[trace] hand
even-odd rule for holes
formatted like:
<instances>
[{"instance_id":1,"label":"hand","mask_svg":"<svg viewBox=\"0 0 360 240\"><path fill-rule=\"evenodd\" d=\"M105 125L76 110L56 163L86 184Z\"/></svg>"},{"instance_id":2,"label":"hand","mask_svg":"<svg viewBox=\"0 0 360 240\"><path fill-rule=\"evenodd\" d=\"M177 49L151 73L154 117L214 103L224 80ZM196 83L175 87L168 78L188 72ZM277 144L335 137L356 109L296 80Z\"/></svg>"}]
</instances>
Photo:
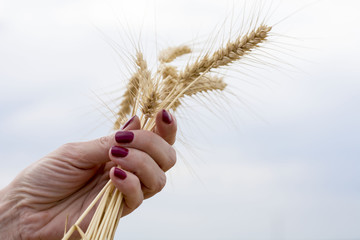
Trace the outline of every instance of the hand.
<instances>
[{"instance_id":1,"label":"hand","mask_svg":"<svg viewBox=\"0 0 360 240\"><path fill-rule=\"evenodd\" d=\"M165 172L175 164L176 158L175 150L170 146L175 142L176 128L176 120L164 111L158 113L156 117L156 127L155 132L140 130L140 123L138 118L134 116L124 130L112 135L92 141L66 144L38 161L20 173L12 183L0 193L0 223L0 236L8 236L8 239L61 239L64 233L66 217L68 217L68 228L72 225L92 201L110 178L116 187L124 196L124 204L123 216L129 214L139 206L143 200L152 196L158 192L164 187L166 180ZM85 231L94 212L93 210L83 221L80 227ZM122 170L115 166L121 165Z\"/></svg>"}]
</instances>

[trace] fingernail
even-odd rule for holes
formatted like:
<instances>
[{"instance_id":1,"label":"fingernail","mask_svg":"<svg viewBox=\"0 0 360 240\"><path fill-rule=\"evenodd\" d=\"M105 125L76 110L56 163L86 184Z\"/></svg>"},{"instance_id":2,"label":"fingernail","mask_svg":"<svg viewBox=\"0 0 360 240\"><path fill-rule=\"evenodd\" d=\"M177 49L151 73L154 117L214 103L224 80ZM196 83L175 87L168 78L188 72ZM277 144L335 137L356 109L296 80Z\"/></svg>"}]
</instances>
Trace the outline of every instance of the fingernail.
<instances>
[{"instance_id":1,"label":"fingernail","mask_svg":"<svg viewBox=\"0 0 360 240\"><path fill-rule=\"evenodd\" d=\"M111 149L111 154L115 157L126 157L128 154L129 150L126 148L118 146L113 146Z\"/></svg>"},{"instance_id":2,"label":"fingernail","mask_svg":"<svg viewBox=\"0 0 360 240\"><path fill-rule=\"evenodd\" d=\"M134 115L133 117L129 119L121 129L125 129L133 120L135 117Z\"/></svg>"},{"instance_id":3,"label":"fingernail","mask_svg":"<svg viewBox=\"0 0 360 240\"><path fill-rule=\"evenodd\" d=\"M134 137L134 133L129 131L118 131L115 135L115 139L117 143L128 143L132 142L132 141Z\"/></svg>"},{"instance_id":4,"label":"fingernail","mask_svg":"<svg viewBox=\"0 0 360 240\"><path fill-rule=\"evenodd\" d=\"M170 124L172 121L171 115L164 109L162 111L162 119L165 123Z\"/></svg>"},{"instance_id":5,"label":"fingernail","mask_svg":"<svg viewBox=\"0 0 360 240\"><path fill-rule=\"evenodd\" d=\"M114 171L114 175L118 178L122 180L124 180L127 176L126 172L119 168L115 168Z\"/></svg>"}]
</instances>

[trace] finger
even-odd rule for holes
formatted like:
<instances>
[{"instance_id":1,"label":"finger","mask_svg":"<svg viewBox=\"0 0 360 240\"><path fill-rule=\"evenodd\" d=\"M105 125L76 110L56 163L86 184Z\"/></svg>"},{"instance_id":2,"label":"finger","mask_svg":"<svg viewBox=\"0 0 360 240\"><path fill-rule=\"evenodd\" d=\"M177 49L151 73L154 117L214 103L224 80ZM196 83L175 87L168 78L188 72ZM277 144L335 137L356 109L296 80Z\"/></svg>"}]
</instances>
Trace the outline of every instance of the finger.
<instances>
[{"instance_id":1,"label":"finger","mask_svg":"<svg viewBox=\"0 0 360 240\"><path fill-rule=\"evenodd\" d=\"M138 207L142 202L144 198L142 193L141 186L139 179L133 174L127 171L125 171L119 168L115 167L111 169L109 174L110 178L117 189L121 192L122 192L124 198L124 202L127 208L128 209L124 208L123 216L129 213Z\"/></svg>"},{"instance_id":2,"label":"finger","mask_svg":"<svg viewBox=\"0 0 360 240\"><path fill-rule=\"evenodd\" d=\"M166 176L164 172L149 155L144 152L138 150L133 148L129 149L117 146L114 146L110 151L109 156L112 161L117 165L121 166L121 168L127 171L131 172L137 176L142 184L142 190L145 198L149 198L162 190L166 183Z\"/></svg>"},{"instance_id":3,"label":"finger","mask_svg":"<svg viewBox=\"0 0 360 240\"><path fill-rule=\"evenodd\" d=\"M106 136L93 140L85 142L79 142L69 143L65 144L56 151L56 156L60 153L63 158L74 166L83 169L87 169L95 167L110 161L108 153L110 148L116 144L115 137L115 132L113 134ZM128 129L140 129L140 122L138 117L134 115L124 126Z\"/></svg>"},{"instance_id":4,"label":"finger","mask_svg":"<svg viewBox=\"0 0 360 240\"><path fill-rule=\"evenodd\" d=\"M109 161L108 154L109 149L113 146L115 145L115 134L111 134L111 135L103 137L90 141L81 143L82 151L85 155L86 161L93 163L101 164L106 162ZM140 121L139 119L136 115L130 119L124 124L123 128L126 129L131 130L140 129Z\"/></svg>"},{"instance_id":5,"label":"finger","mask_svg":"<svg viewBox=\"0 0 360 240\"><path fill-rule=\"evenodd\" d=\"M168 111L164 110L161 111L156 114L156 125L155 132L171 145L173 145L176 139L177 126L177 122L175 118Z\"/></svg>"},{"instance_id":6,"label":"finger","mask_svg":"<svg viewBox=\"0 0 360 240\"><path fill-rule=\"evenodd\" d=\"M131 131L118 131L115 135L115 139L117 143L116 145L128 148L134 148L144 152L148 154L159 166L163 171L167 171L175 164L176 160L176 154L174 149L163 139L155 133L149 131L141 130L133 130Z\"/></svg>"},{"instance_id":7,"label":"finger","mask_svg":"<svg viewBox=\"0 0 360 240\"><path fill-rule=\"evenodd\" d=\"M140 129L141 127L140 121L138 117L135 115L126 122L121 129L124 130L129 130Z\"/></svg>"}]
</instances>

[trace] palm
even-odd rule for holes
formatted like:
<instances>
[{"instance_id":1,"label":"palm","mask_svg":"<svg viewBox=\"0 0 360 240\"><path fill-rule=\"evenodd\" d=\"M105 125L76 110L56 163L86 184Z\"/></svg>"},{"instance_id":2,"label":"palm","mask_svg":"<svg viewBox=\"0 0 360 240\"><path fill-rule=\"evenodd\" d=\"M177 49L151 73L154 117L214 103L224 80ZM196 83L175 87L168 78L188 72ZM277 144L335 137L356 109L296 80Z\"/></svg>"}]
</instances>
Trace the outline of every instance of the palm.
<instances>
[{"instance_id":1,"label":"palm","mask_svg":"<svg viewBox=\"0 0 360 240\"><path fill-rule=\"evenodd\" d=\"M31 227L31 231L37 235L33 238L40 239L46 236L46 239L58 239L63 235L65 227L65 219L69 219L67 226L71 226L79 216L83 212L109 179L109 170L115 165L111 161L103 165L80 167L71 163L73 159L67 155L68 161L58 160L58 157L53 157L50 155L40 160L36 167L25 172L25 178L29 179L25 186L26 200L27 202L23 217L23 221L27 221L25 225ZM81 226L85 231L92 214L89 214L82 224Z\"/></svg>"}]
</instances>

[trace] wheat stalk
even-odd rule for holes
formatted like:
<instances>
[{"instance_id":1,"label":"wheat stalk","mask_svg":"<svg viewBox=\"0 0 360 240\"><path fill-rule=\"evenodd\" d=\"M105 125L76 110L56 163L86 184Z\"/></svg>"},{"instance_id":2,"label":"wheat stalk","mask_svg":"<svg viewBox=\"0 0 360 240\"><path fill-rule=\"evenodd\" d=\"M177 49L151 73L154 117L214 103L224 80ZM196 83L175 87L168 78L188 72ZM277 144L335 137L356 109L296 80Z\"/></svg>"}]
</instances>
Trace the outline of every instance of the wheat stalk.
<instances>
[{"instance_id":1,"label":"wheat stalk","mask_svg":"<svg viewBox=\"0 0 360 240\"><path fill-rule=\"evenodd\" d=\"M125 120L140 111L140 115L142 129L149 130L153 130L155 123L154 114L162 109L175 111L180 104L183 97L195 95L199 93L206 93L214 91L223 91L227 86L222 77L214 76L209 74L212 70L227 66L232 63L241 59L244 55L248 54L254 49L260 46L259 44L266 41L272 27L261 25L247 34L227 43L225 47L220 48L211 55L207 53L191 64L187 65L184 70L178 71L176 67L167 64L176 58L192 51L188 46L182 46L173 48L169 48L161 52L159 59L160 63L159 68L153 76L148 68L147 63L140 51L136 52L135 62L137 69L128 84L122 100L118 114L118 118L115 124L117 130ZM123 202L122 195L109 180L102 190L76 222L64 235L63 240L69 239L75 231L78 231L83 240L89 239L112 240L114 237L115 231L121 217L123 206ZM79 225L85 217L98 202L97 209L86 232L80 229Z\"/></svg>"}]
</instances>

